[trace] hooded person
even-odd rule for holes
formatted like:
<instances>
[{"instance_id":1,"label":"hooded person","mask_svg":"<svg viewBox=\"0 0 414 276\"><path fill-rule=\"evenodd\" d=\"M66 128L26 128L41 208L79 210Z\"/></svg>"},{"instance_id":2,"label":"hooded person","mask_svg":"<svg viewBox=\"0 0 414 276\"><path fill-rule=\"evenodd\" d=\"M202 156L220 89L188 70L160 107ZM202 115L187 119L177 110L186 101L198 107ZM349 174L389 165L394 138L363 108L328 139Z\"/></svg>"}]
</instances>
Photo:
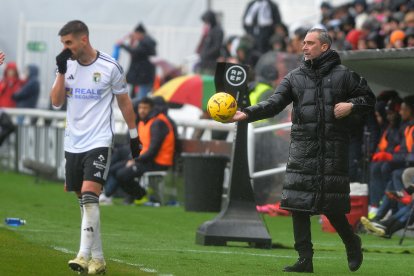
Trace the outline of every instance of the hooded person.
<instances>
[{"instance_id":1,"label":"hooded person","mask_svg":"<svg viewBox=\"0 0 414 276\"><path fill-rule=\"evenodd\" d=\"M12 95L12 99L16 102L16 107L21 108L36 108L39 96L40 90L40 83L38 78L39 74L39 68L35 65L27 65L27 79L26 81L19 91Z\"/></svg>"},{"instance_id":2,"label":"hooded person","mask_svg":"<svg viewBox=\"0 0 414 276\"><path fill-rule=\"evenodd\" d=\"M197 48L197 52L200 57L200 72L207 74L213 74L215 69L217 59L220 57L220 53L224 37L224 33L220 25L217 21L216 14L212 11L206 11L201 18L204 24L204 30L203 35Z\"/></svg>"},{"instance_id":3,"label":"hooded person","mask_svg":"<svg viewBox=\"0 0 414 276\"><path fill-rule=\"evenodd\" d=\"M130 35L130 45L127 45L122 42L118 43L119 47L127 51L131 56L130 66L126 75L127 83L132 85L132 98L134 103L147 96L151 92L155 78L156 71L155 66L150 60L150 57L156 55L156 41L151 36L147 34L147 30L143 24L139 23Z\"/></svg>"}]
</instances>

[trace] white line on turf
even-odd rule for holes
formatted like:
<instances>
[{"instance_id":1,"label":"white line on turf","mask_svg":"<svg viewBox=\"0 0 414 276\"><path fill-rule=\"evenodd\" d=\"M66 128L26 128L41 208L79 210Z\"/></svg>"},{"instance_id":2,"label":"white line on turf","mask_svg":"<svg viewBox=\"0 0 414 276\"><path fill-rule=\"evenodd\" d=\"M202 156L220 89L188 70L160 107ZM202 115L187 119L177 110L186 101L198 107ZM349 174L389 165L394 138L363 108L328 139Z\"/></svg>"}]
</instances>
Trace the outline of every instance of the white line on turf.
<instances>
[{"instance_id":1,"label":"white line on turf","mask_svg":"<svg viewBox=\"0 0 414 276\"><path fill-rule=\"evenodd\" d=\"M50 230L42 229L34 229L12 228L7 228L9 229L18 232L22 231L27 232L31 232L50 233L74 233L79 231L77 230L72 230L74 231L67 230L69 231L63 231L59 230L59 231L51 229ZM105 236L123 236L122 234L112 233L103 233L100 235Z\"/></svg>"},{"instance_id":2,"label":"white line on turf","mask_svg":"<svg viewBox=\"0 0 414 276\"><path fill-rule=\"evenodd\" d=\"M119 259L113 258L109 258L109 260L119 263L128 265L136 267L138 267L141 271L149 273L157 273L157 270L155 269L144 267L144 265L142 264L136 264L124 261ZM77 253L64 247L52 246L53 249L64 253L71 254L75 254ZM172 274L168 274L169 276L173 276Z\"/></svg>"},{"instance_id":3,"label":"white line on turf","mask_svg":"<svg viewBox=\"0 0 414 276\"><path fill-rule=\"evenodd\" d=\"M218 254L223 254L242 255L263 257L282 258L297 258L297 256L295 255L289 256L287 255L269 254L249 253L243 252L228 251L198 250L193 250L187 249L189 250L173 249L156 249L142 248L139 250L148 251L163 251L186 252L197 253ZM343 256L333 257L319 256L315 256L312 258L317 259L343 259ZM380 260L377 258L371 258L371 257L368 259L373 260Z\"/></svg>"}]
</instances>

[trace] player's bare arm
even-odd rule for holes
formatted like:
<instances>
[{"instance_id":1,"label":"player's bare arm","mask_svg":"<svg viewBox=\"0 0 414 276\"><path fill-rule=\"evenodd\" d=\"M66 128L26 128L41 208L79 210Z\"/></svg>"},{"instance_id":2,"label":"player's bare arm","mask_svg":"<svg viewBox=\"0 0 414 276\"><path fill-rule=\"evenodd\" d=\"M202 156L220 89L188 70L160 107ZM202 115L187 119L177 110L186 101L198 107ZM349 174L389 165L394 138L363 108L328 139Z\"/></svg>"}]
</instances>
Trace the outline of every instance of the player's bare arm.
<instances>
[{"instance_id":1,"label":"player's bare arm","mask_svg":"<svg viewBox=\"0 0 414 276\"><path fill-rule=\"evenodd\" d=\"M64 104L65 98L65 75L63 74L58 73L56 77L55 81L52 87L50 95L51 97L51 102L53 106L58 107L62 106Z\"/></svg>"},{"instance_id":2,"label":"player's bare arm","mask_svg":"<svg viewBox=\"0 0 414 276\"><path fill-rule=\"evenodd\" d=\"M118 104L119 107L126 123L128 127L128 129L134 129L136 128L135 121L136 119L131 100L130 99L127 93L123 94L117 94L116 96Z\"/></svg>"}]
</instances>

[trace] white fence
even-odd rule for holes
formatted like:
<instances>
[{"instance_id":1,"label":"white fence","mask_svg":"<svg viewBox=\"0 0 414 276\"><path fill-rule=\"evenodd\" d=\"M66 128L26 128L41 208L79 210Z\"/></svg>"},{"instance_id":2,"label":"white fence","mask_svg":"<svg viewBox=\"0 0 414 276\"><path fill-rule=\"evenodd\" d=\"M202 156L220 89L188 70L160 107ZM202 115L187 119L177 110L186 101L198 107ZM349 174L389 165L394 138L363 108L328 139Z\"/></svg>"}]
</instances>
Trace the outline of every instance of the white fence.
<instances>
[{"instance_id":1,"label":"white fence","mask_svg":"<svg viewBox=\"0 0 414 276\"><path fill-rule=\"evenodd\" d=\"M57 168L56 176L60 179L64 179L64 153L63 149L64 129L66 113L61 111L51 111L32 109L14 109L4 109L11 116L13 121L17 123L17 119L20 115L25 117L23 124L19 126L17 133L12 135L1 148L1 166L23 172L31 173L23 165L23 160L28 159ZM232 142L235 134L235 124L223 124L215 122L211 120L188 120L178 119L176 121L181 139L189 139L195 129L201 129L203 134L200 139L208 141L212 139L212 131L223 131L228 132L226 142ZM262 171L254 172L254 158L255 150L254 146L255 134L283 129L290 129L291 123L280 124L254 128L249 124L248 145L250 173L252 178L259 178L279 173L285 171L285 166L266 169ZM127 132L127 127L122 118L121 112L115 112L115 133L123 138Z\"/></svg>"}]
</instances>

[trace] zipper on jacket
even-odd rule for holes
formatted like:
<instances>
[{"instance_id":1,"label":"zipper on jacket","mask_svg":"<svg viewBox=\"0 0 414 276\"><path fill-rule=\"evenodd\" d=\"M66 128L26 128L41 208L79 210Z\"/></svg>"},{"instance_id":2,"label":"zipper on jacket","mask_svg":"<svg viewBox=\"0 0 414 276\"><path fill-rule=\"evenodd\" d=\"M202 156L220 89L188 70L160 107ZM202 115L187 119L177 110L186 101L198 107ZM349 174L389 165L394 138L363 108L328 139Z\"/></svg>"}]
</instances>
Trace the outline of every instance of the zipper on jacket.
<instances>
[{"instance_id":1,"label":"zipper on jacket","mask_svg":"<svg viewBox=\"0 0 414 276\"><path fill-rule=\"evenodd\" d=\"M325 144L324 146L325 138L325 130L324 125L325 121L324 110L324 98L322 89L322 85L323 81L320 75L318 70L315 70L316 76L316 80L317 112L318 112L317 116L317 135L319 143L318 158L317 176L318 182L318 191L315 199L315 203L314 208L318 210L320 206L320 203L323 192L324 180L324 173L325 151Z\"/></svg>"}]
</instances>

